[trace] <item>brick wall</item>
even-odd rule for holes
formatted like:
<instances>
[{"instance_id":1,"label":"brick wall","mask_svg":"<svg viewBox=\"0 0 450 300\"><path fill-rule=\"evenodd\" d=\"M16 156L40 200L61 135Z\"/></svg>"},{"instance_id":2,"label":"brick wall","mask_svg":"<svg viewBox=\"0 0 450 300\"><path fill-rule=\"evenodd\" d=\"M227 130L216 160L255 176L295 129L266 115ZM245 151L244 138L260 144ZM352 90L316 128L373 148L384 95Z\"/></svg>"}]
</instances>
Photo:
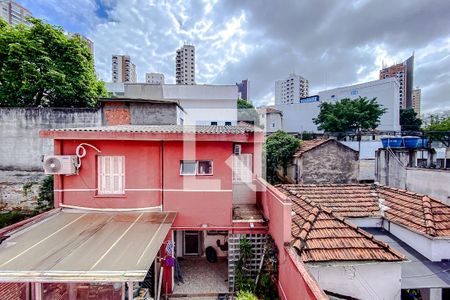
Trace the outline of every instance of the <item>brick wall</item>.
<instances>
[{"instance_id":1,"label":"brick wall","mask_svg":"<svg viewBox=\"0 0 450 300\"><path fill-rule=\"evenodd\" d=\"M128 105L124 102L105 102L103 109L104 121L108 126L117 125L127 125L131 124L131 120L130 109Z\"/></svg>"}]
</instances>

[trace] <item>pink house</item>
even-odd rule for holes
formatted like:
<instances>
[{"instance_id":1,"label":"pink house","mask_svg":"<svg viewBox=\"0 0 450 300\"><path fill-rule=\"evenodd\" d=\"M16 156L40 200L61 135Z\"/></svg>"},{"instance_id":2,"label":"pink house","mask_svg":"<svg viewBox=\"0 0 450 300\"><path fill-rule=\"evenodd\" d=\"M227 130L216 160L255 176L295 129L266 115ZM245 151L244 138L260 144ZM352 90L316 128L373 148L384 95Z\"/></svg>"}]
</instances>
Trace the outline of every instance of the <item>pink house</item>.
<instances>
[{"instance_id":1,"label":"pink house","mask_svg":"<svg viewBox=\"0 0 450 300\"><path fill-rule=\"evenodd\" d=\"M54 140L55 158L44 158L48 169L68 164L61 159L72 161L74 173L54 175L55 209L46 214L2 230L3 241L0 247L0 281L7 282L0 285L0 299L78 299L94 294L99 299L133 299L139 292L151 294L155 299L164 294L202 294L219 295L233 292L236 259L239 255L239 240L244 234L251 242L256 254L253 272L257 272L267 234L272 234L279 250L279 279L278 288L281 299L321 299L326 297L301 263L295 259L286 245L290 242L291 207L285 196L259 178L262 174L261 158L264 133L247 126L188 126L174 125L120 126L51 130L40 132L41 137ZM206 281L195 282L197 273L206 273ZM205 255L217 261L213 263L206 262Z\"/></svg>"}]
</instances>

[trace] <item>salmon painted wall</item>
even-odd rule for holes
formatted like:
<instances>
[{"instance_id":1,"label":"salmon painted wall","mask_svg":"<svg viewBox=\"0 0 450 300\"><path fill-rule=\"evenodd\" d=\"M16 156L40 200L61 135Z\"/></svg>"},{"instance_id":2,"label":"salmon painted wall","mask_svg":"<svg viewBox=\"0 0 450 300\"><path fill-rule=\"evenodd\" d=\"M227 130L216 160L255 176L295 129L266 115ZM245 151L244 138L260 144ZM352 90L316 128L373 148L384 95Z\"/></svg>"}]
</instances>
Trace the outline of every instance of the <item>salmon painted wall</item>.
<instances>
[{"instance_id":1,"label":"salmon painted wall","mask_svg":"<svg viewBox=\"0 0 450 300\"><path fill-rule=\"evenodd\" d=\"M61 197L55 197L55 207L61 203L68 205L92 208L136 208L153 207L161 205L161 181L160 172L161 168L160 149L160 142L134 141L113 141L104 140L100 141L87 141L90 144L98 148L102 152L99 153L86 145L87 154L82 160L82 165L79 171L79 175L65 176L54 176L59 178L55 185L55 194L62 193ZM97 195L97 155L125 156L125 195ZM55 154L74 155L77 146L84 141L68 140L63 140L61 149L55 148Z\"/></svg>"},{"instance_id":2,"label":"salmon painted wall","mask_svg":"<svg viewBox=\"0 0 450 300\"><path fill-rule=\"evenodd\" d=\"M86 142L100 149L101 154L86 145L87 154L82 160L82 165L78 175L68 176L55 176L55 206L64 205L92 208L142 208L163 205L163 210L178 212L174 225L177 229L210 228L230 228L232 224L232 205L233 199L232 186L232 164L233 142L229 141L136 141L105 140L55 140L55 154L74 155L78 145ZM97 195L97 155L125 156L125 195ZM213 160L213 175L180 175L180 160ZM255 146L251 143L243 144L243 153L253 153ZM260 157L258 153L255 157Z\"/></svg>"},{"instance_id":3,"label":"salmon painted wall","mask_svg":"<svg viewBox=\"0 0 450 300\"><path fill-rule=\"evenodd\" d=\"M164 184L163 209L167 211L178 211L177 217L173 226L176 227L201 227L206 225L209 227L222 227L231 225L232 211L232 142L191 142L173 141L164 143ZM213 160L213 175L198 176L180 175L180 160Z\"/></svg>"}]
</instances>

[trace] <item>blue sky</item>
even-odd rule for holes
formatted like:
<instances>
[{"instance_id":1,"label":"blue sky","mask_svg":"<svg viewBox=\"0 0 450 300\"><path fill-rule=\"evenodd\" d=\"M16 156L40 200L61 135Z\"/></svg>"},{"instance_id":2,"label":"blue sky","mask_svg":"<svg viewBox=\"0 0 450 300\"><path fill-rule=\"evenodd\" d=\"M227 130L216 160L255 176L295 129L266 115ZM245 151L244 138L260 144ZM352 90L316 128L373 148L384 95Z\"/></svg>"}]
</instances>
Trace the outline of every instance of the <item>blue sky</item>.
<instances>
[{"instance_id":1,"label":"blue sky","mask_svg":"<svg viewBox=\"0 0 450 300\"><path fill-rule=\"evenodd\" d=\"M166 82L174 82L174 68L175 52L185 41L196 45L197 83L232 84L248 77L251 83L251 96L256 104L267 104L273 101L275 80L284 78L292 71L309 79L311 93L344 85L378 79L378 72L383 62L389 64L402 61L415 51L415 85L422 88L423 110L430 112L450 109L450 1L440 0L433 1L409 0L358 0L350 1L316 0L312 1L288 0L280 1L262 0L255 1L247 0L197 0L193 1L175 0L21 0L17 1L29 8L35 17L42 18L69 31L82 33L94 41L97 72L103 80L109 81L111 77L111 54L129 54L137 66L138 79L143 80L145 72L163 72L166 76Z\"/></svg>"}]
</instances>

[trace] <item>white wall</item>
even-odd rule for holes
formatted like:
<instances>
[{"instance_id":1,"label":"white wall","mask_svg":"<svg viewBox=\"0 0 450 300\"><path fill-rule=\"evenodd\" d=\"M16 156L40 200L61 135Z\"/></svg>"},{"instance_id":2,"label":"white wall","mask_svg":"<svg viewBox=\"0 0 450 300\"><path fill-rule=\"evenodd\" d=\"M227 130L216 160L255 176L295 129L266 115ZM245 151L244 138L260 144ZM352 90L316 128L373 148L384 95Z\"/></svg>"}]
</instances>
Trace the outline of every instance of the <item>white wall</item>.
<instances>
[{"instance_id":1,"label":"white wall","mask_svg":"<svg viewBox=\"0 0 450 300\"><path fill-rule=\"evenodd\" d=\"M162 86L164 99L179 100L180 105L186 111L184 125L207 125L214 121L221 125L225 125L225 122L230 122L235 126L237 122L237 107L238 89L236 85L181 85L167 84Z\"/></svg>"},{"instance_id":2,"label":"white wall","mask_svg":"<svg viewBox=\"0 0 450 300\"><path fill-rule=\"evenodd\" d=\"M222 251L217 245L217 240L220 240L221 245L223 245L228 239L228 237L223 235L208 235L206 231L204 231L204 249L205 249L210 246L211 246L216 250L218 257L226 257L228 256L228 252Z\"/></svg>"},{"instance_id":3,"label":"white wall","mask_svg":"<svg viewBox=\"0 0 450 300\"><path fill-rule=\"evenodd\" d=\"M311 132L318 132L317 126L313 122L313 118L317 117L320 111L319 106L320 102L315 102L311 103L302 103L284 104L276 105L275 108L282 111L283 115L283 130L287 132L300 132L304 131Z\"/></svg>"},{"instance_id":4,"label":"white wall","mask_svg":"<svg viewBox=\"0 0 450 300\"><path fill-rule=\"evenodd\" d=\"M345 219L359 227L374 228L380 228L382 223L382 221L381 217L368 217L364 218L347 218Z\"/></svg>"},{"instance_id":5,"label":"white wall","mask_svg":"<svg viewBox=\"0 0 450 300\"><path fill-rule=\"evenodd\" d=\"M407 168L406 185L407 190L426 195L428 195L438 200L442 201L448 205L450 205L450 171L448 170L431 169L419 168Z\"/></svg>"},{"instance_id":6,"label":"white wall","mask_svg":"<svg viewBox=\"0 0 450 300\"><path fill-rule=\"evenodd\" d=\"M321 102L331 102L340 100L344 98L356 99L360 96L363 97L367 97L369 100L375 97L377 98L377 102L387 108L387 112L381 116L380 124L377 129L381 130L400 131L399 118L399 84L396 78L386 78L388 79L379 80L343 87L333 89L319 92L319 97Z\"/></svg>"},{"instance_id":7,"label":"white wall","mask_svg":"<svg viewBox=\"0 0 450 300\"><path fill-rule=\"evenodd\" d=\"M320 287L325 290L360 299L385 299L393 300L400 299L401 285L401 263L368 263L348 262L350 263L318 264L314 264L306 263L310 272L318 282Z\"/></svg>"}]
</instances>

